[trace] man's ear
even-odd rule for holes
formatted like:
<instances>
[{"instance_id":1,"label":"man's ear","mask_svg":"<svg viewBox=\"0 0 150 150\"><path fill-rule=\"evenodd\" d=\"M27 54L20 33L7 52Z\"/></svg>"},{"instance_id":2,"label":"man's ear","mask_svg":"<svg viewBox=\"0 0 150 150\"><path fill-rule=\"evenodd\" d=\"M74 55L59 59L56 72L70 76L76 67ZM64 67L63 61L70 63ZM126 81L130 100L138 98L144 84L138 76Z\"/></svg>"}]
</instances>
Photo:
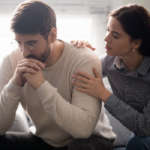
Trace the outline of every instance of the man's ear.
<instances>
[{"instance_id":1,"label":"man's ear","mask_svg":"<svg viewBox=\"0 0 150 150\"><path fill-rule=\"evenodd\" d=\"M57 38L57 30L54 28L53 27L50 31L49 36L48 34L48 39L50 43L56 42L55 41Z\"/></svg>"},{"instance_id":2,"label":"man's ear","mask_svg":"<svg viewBox=\"0 0 150 150\"><path fill-rule=\"evenodd\" d=\"M142 40L141 39L137 39L135 40L134 41L134 49L138 49L142 43Z\"/></svg>"}]
</instances>

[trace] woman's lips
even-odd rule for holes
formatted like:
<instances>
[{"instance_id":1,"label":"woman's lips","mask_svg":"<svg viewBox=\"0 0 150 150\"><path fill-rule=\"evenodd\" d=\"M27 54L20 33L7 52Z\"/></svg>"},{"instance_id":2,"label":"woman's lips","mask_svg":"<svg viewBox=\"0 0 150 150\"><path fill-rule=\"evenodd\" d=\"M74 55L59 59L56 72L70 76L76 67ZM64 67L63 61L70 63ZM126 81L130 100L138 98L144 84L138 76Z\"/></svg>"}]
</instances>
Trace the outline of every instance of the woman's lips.
<instances>
[{"instance_id":1,"label":"woman's lips","mask_svg":"<svg viewBox=\"0 0 150 150\"><path fill-rule=\"evenodd\" d=\"M105 48L105 49L110 50L112 49L106 45Z\"/></svg>"}]
</instances>

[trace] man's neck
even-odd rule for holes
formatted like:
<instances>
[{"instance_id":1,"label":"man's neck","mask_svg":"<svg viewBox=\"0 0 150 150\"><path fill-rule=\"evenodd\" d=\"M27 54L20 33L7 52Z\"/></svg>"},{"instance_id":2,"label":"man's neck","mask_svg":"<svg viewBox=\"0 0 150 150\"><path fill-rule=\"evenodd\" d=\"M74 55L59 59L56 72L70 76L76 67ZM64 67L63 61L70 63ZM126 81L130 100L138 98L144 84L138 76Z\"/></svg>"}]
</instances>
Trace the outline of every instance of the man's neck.
<instances>
[{"instance_id":1,"label":"man's neck","mask_svg":"<svg viewBox=\"0 0 150 150\"><path fill-rule=\"evenodd\" d=\"M48 58L45 63L47 68L48 67L49 67L53 65L58 61L61 56L63 52L64 48L65 45L63 41L57 40L55 42L51 44L51 53L49 57Z\"/></svg>"}]
</instances>

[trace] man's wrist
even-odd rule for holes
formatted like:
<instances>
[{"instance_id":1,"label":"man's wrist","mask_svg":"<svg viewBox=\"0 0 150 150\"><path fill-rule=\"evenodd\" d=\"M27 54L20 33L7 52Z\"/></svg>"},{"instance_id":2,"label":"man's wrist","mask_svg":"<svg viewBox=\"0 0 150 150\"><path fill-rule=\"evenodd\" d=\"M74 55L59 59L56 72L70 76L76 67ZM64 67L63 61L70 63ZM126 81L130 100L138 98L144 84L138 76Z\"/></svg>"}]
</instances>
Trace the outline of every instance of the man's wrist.
<instances>
[{"instance_id":1,"label":"man's wrist","mask_svg":"<svg viewBox=\"0 0 150 150\"><path fill-rule=\"evenodd\" d=\"M11 80L13 84L15 84L17 86L22 87L23 84L20 84L16 82L14 78L11 79L13 80Z\"/></svg>"},{"instance_id":2,"label":"man's wrist","mask_svg":"<svg viewBox=\"0 0 150 150\"><path fill-rule=\"evenodd\" d=\"M42 79L37 82L32 86L35 90L39 88L45 81L45 79Z\"/></svg>"}]
</instances>

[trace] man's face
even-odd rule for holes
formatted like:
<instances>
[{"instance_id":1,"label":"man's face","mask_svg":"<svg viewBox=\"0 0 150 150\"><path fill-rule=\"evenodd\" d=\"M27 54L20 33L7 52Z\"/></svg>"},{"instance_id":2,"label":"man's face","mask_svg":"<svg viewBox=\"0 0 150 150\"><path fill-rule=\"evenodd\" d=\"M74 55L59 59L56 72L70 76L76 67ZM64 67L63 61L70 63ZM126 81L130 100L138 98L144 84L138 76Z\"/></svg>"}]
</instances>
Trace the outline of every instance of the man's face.
<instances>
[{"instance_id":1,"label":"man's face","mask_svg":"<svg viewBox=\"0 0 150 150\"><path fill-rule=\"evenodd\" d=\"M27 35L19 34L15 33L15 39L17 42L23 57L26 58L31 58L36 59L44 63L50 55L51 51L50 46L48 40L44 40L46 39L42 36L44 35L39 34L33 35ZM33 50L32 48L33 46Z\"/></svg>"}]
</instances>

